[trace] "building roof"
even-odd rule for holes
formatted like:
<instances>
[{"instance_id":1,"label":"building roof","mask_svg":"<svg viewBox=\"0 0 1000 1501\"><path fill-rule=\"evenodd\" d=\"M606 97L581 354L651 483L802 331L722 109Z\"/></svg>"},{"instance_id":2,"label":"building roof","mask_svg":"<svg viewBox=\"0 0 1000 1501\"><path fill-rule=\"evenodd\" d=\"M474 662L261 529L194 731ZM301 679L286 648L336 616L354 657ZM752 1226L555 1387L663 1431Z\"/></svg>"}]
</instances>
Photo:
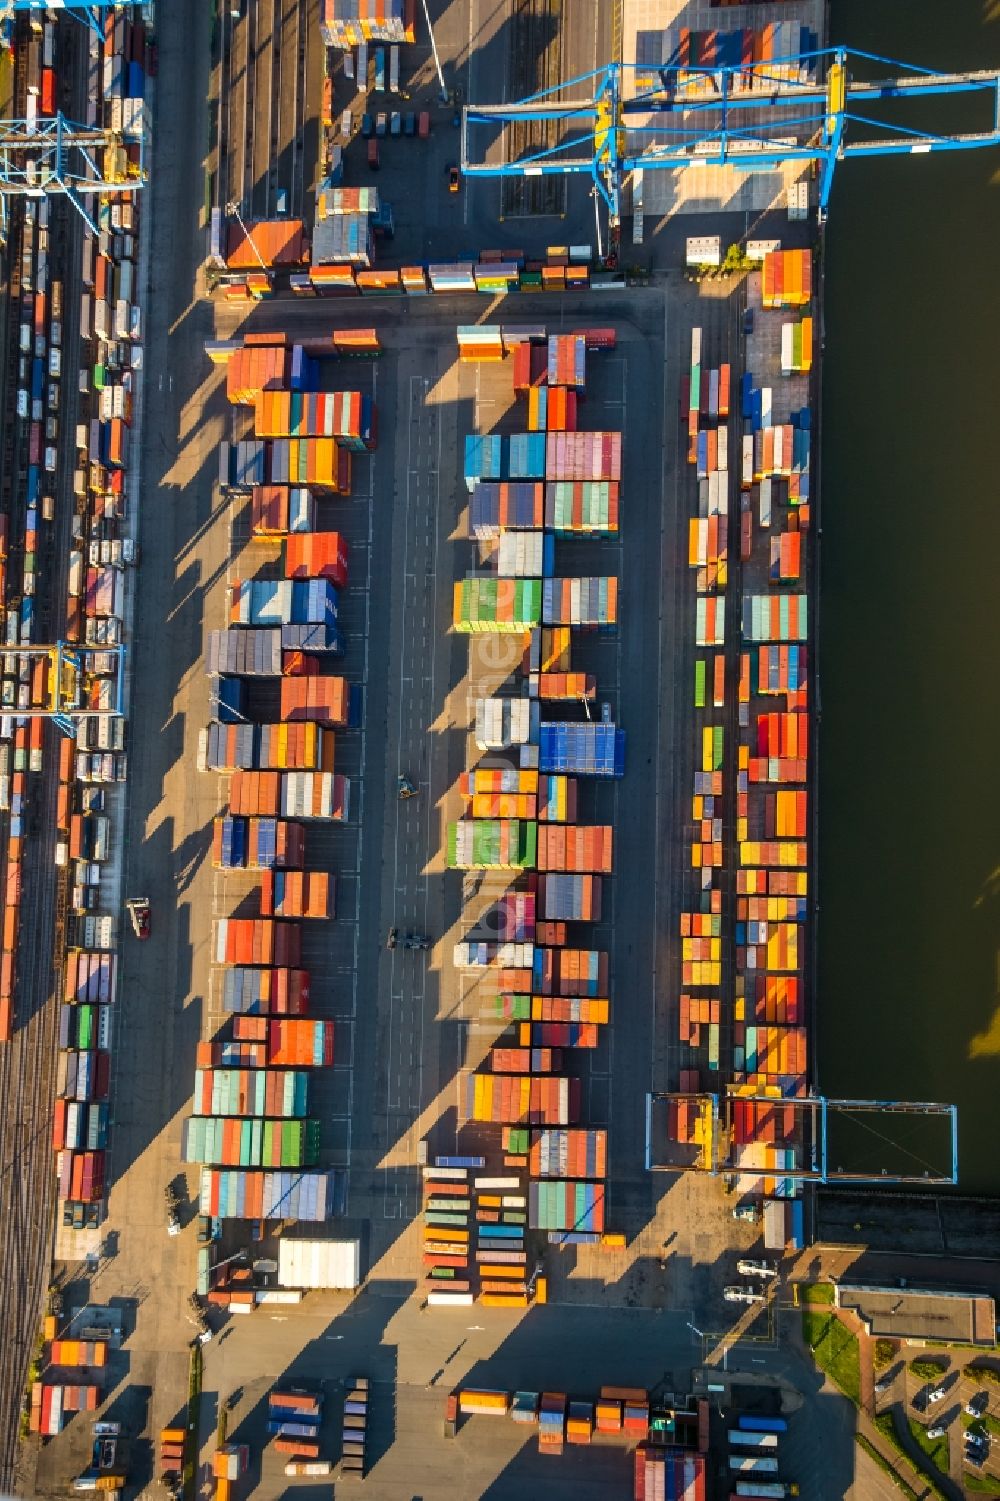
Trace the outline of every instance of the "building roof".
<instances>
[{"instance_id":1,"label":"building roof","mask_svg":"<svg viewBox=\"0 0 1000 1501\"><path fill-rule=\"evenodd\" d=\"M837 1306L854 1312L873 1336L958 1343L993 1344L995 1340L995 1306L993 1298L985 1293L948 1289L925 1289L874 1284L840 1283L834 1288Z\"/></svg>"}]
</instances>

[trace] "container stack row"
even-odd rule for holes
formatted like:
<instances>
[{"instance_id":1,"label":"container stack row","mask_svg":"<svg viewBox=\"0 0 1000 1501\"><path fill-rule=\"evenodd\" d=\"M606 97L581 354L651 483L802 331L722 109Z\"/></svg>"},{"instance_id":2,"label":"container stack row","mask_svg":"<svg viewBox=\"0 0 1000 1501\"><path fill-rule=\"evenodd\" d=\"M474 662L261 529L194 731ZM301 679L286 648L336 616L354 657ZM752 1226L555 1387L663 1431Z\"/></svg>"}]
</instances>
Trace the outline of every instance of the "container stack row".
<instances>
[{"instance_id":1,"label":"container stack row","mask_svg":"<svg viewBox=\"0 0 1000 1501\"><path fill-rule=\"evenodd\" d=\"M392 232L391 208L383 201L380 206L381 219L368 214L366 226L333 228L334 216L320 224L320 254L339 259L309 259L304 241L295 261L287 263L290 290L298 297L350 297L391 294L413 296L472 292L491 297L511 291L577 291L589 287L594 249L589 245L550 248L544 258L527 258L520 252L481 252L479 259L459 262L377 267L371 264L380 237L388 238ZM248 270L244 280L230 282L225 293L226 302L249 304L271 295L271 276L265 271ZM483 343L483 354L486 359L494 358L494 348ZM466 345L469 355L475 348L474 341Z\"/></svg>"},{"instance_id":2,"label":"container stack row","mask_svg":"<svg viewBox=\"0 0 1000 1501\"><path fill-rule=\"evenodd\" d=\"M742 560L741 641L739 651L735 927L729 952L734 971L732 1076L737 1095L793 1100L808 1093L809 1064L805 985L807 976L811 811L811 712L807 548L811 524L810 479L811 396L805 337L793 339L791 362L781 312L788 305L804 310L800 328L810 330L811 252L776 251L766 256L762 270L751 276L748 291L755 314L755 333L749 338L741 402L744 448L754 445L754 473L741 476L741 506L751 518L749 554ZM772 1202L781 1201L782 1234L775 1248L801 1243L800 1184L782 1172L802 1166L803 1143L796 1111L788 1107L772 1109L759 1101L743 1108L732 1150L741 1188ZM769 474L758 468L757 455L780 454Z\"/></svg>"},{"instance_id":3,"label":"container stack row","mask_svg":"<svg viewBox=\"0 0 1000 1501\"><path fill-rule=\"evenodd\" d=\"M95 1411L102 1400L108 1355L108 1343L102 1339L84 1340L51 1338L43 1348L44 1368L41 1378L32 1383L28 1419L30 1432L49 1437L59 1433L73 1412ZM46 1335L51 1332L56 1320L47 1319Z\"/></svg>"},{"instance_id":4,"label":"container stack row","mask_svg":"<svg viewBox=\"0 0 1000 1501\"><path fill-rule=\"evenodd\" d=\"M423 1168L423 1228L422 1261L428 1293L428 1302L431 1306L443 1300L448 1304L472 1303L471 1257L473 1253L470 1237L472 1201L468 1167L448 1165L437 1160L434 1166Z\"/></svg>"},{"instance_id":5,"label":"container stack row","mask_svg":"<svg viewBox=\"0 0 1000 1501\"><path fill-rule=\"evenodd\" d=\"M706 1493L705 1459L702 1455L693 1453L679 1454L667 1449L641 1443L635 1451L634 1488L634 1501L705 1501Z\"/></svg>"},{"instance_id":6,"label":"container stack row","mask_svg":"<svg viewBox=\"0 0 1000 1501\"><path fill-rule=\"evenodd\" d=\"M325 1220L338 1211L342 1175L323 1170L322 1110L310 1109L311 1071L334 1066L334 1023L313 1013L309 971L302 962L307 928L336 918L335 874L308 866L315 823L347 822L351 784L335 769L339 738L361 720L358 691L332 667L341 649L340 596L348 581L349 561L345 538L329 525L328 500L350 491L352 456L375 446L376 413L370 396L357 390L324 390L335 347L327 340L318 355L278 334L210 346L210 357L225 368L227 393L234 408L252 410L253 436L230 446L237 468L252 447L268 450L268 469L252 490L250 537L229 593L228 624L207 638L206 665L215 716L201 736L199 765L228 776L228 802L214 822L211 863L240 886L236 895L255 901L258 914L218 919L213 929L213 995L225 1021L217 1035L199 1045L192 1113L184 1126L183 1157L202 1166L200 1212L213 1218ZM277 445L287 444L292 458L274 478ZM377 336L358 347L377 353ZM317 459L316 444L331 451Z\"/></svg>"},{"instance_id":7,"label":"container stack row","mask_svg":"<svg viewBox=\"0 0 1000 1501\"><path fill-rule=\"evenodd\" d=\"M728 1092L729 1159L741 1190L771 1200L798 1197L793 1171L802 1155L801 1134L794 1109L771 1109L769 1101L796 1098L807 1092L808 1060L804 989L807 955L810 705L808 687L809 620L806 547L810 523L810 419L807 341L782 335L780 308L791 305L807 310L799 328L808 327L809 254L777 251L750 277L745 370L731 404L732 372L723 362L713 369L700 328L693 329L689 372L682 383L681 412L693 474L689 561L695 573L695 768L690 820L690 890L680 919L681 965L678 1007L680 1093L668 1112L668 1132L684 1164L708 1166L714 1134L700 1095L711 1077ZM738 579L737 642L725 643L726 591ZM739 557L729 557L728 539L737 533L730 496L739 496Z\"/></svg>"},{"instance_id":8,"label":"container stack row","mask_svg":"<svg viewBox=\"0 0 1000 1501\"><path fill-rule=\"evenodd\" d=\"M184 1465L186 1431L183 1426L161 1428L158 1437L157 1470L158 1478L168 1487L179 1481Z\"/></svg>"},{"instance_id":9,"label":"container stack row","mask_svg":"<svg viewBox=\"0 0 1000 1501\"><path fill-rule=\"evenodd\" d=\"M433 1167L424 1167L424 1227L423 1260L429 1306L469 1306L477 1295L488 1306L527 1307L529 1291L526 1242L527 1206L521 1173L490 1176L478 1171L486 1165L483 1157L459 1158L438 1156Z\"/></svg>"},{"instance_id":10,"label":"container stack row","mask_svg":"<svg viewBox=\"0 0 1000 1501\"><path fill-rule=\"evenodd\" d=\"M109 1130L110 1055L113 1007L117 983L117 955L110 950L72 948L67 952L59 1014L59 1057L57 1067L57 1096L54 1106L52 1143L56 1154L59 1189L71 1221L74 1213L78 1222L94 1211L104 1194L104 1166Z\"/></svg>"},{"instance_id":11,"label":"container stack row","mask_svg":"<svg viewBox=\"0 0 1000 1501\"><path fill-rule=\"evenodd\" d=\"M720 90L718 68L739 70L729 75L726 86L730 94L773 93L775 82L808 84L815 76L816 33L797 22L776 20L760 27L700 30L684 26L638 32L635 83L637 92L667 88L684 99L717 98Z\"/></svg>"},{"instance_id":12,"label":"container stack row","mask_svg":"<svg viewBox=\"0 0 1000 1501\"><path fill-rule=\"evenodd\" d=\"M729 361L711 359L701 327L693 328L689 368L681 378L680 419L691 469L692 512L688 524L688 562L693 574L696 654L694 660L694 769L688 825L689 877L685 904L680 916L681 966L678 1005L678 1034L683 1082L696 1092L702 1078L720 1072L722 1024L722 912L724 865L728 855L724 834L724 799L727 793L727 676L725 626L726 595L730 580L730 426L733 372ZM692 1151L684 1160L695 1164L712 1139L697 1108L682 1100L670 1111L670 1127L675 1141Z\"/></svg>"},{"instance_id":13,"label":"container stack row","mask_svg":"<svg viewBox=\"0 0 1000 1501\"><path fill-rule=\"evenodd\" d=\"M320 1456L320 1435L323 1418L323 1394L297 1387L273 1388L268 1395L267 1433L273 1440L276 1451L295 1460L318 1460Z\"/></svg>"},{"instance_id":14,"label":"container stack row","mask_svg":"<svg viewBox=\"0 0 1000 1501\"><path fill-rule=\"evenodd\" d=\"M369 1389L368 1377L350 1376L346 1379L341 1439L341 1471L343 1475L363 1479L366 1472L366 1447Z\"/></svg>"},{"instance_id":15,"label":"container stack row","mask_svg":"<svg viewBox=\"0 0 1000 1501\"><path fill-rule=\"evenodd\" d=\"M470 434L463 449L470 539L476 546L477 572L455 586L452 626L461 633L516 635L523 644L511 691L476 701L471 743L489 762L474 760L458 784L466 810L446 831L447 868L505 874L511 883L453 949L455 967L475 971L481 1013L500 1030L482 1065L465 1080L465 1119L490 1146L485 1175L472 1178L466 1204L470 1226L470 1294L501 1306L523 1306L539 1289L530 1244L600 1243L605 1233L606 1133L581 1121L583 1095L574 1050L597 1048L610 1011L609 955L590 936L607 909L614 856L614 828L591 813L603 800L592 778L613 779L624 772L624 733L609 719L585 711L600 686L593 674L574 670L573 649L581 650L581 633L612 630L618 620L617 575L563 576L558 563L567 541L616 536L623 462L621 433L576 429L591 357L614 344L614 330L598 329L549 335L540 326L501 326L458 330L461 358L508 364L515 395L511 433Z\"/></svg>"},{"instance_id":16,"label":"container stack row","mask_svg":"<svg viewBox=\"0 0 1000 1501\"><path fill-rule=\"evenodd\" d=\"M695 1429L690 1430L691 1448L687 1448L688 1431L677 1435L671 1448L649 1445L651 1406L648 1390L636 1388L603 1386L597 1399L579 1398L560 1391L508 1391L466 1387L455 1393L457 1412L464 1417L506 1417L522 1427L536 1427L540 1453L557 1456L563 1453L566 1444L590 1446L595 1434L620 1437L630 1444L637 1444L634 1494L649 1501L705 1501L704 1457L694 1451Z\"/></svg>"}]
</instances>

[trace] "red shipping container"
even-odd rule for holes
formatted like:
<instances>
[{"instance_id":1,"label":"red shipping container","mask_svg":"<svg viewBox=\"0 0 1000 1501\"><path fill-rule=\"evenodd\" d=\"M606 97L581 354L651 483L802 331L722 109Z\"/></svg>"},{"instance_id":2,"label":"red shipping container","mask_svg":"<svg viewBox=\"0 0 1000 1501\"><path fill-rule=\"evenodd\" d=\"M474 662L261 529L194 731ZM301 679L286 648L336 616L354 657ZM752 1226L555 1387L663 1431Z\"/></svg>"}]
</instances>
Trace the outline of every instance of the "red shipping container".
<instances>
[{"instance_id":1,"label":"red shipping container","mask_svg":"<svg viewBox=\"0 0 1000 1501\"><path fill-rule=\"evenodd\" d=\"M52 116L56 114L56 102L55 73L52 68L42 68L41 73L41 86L39 106L39 113L45 116Z\"/></svg>"},{"instance_id":2,"label":"red shipping container","mask_svg":"<svg viewBox=\"0 0 1000 1501\"><path fill-rule=\"evenodd\" d=\"M348 724L349 710L348 684L343 677L322 677L309 675L283 677L281 682L280 717L283 722L307 720L344 727Z\"/></svg>"},{"instance_id":3,"label":"red shipping container","mask_svg":"<svg viewBox=\"0 0 1000 1501\"><path fill-rule=\"evenodd\" d=\"M344 587L347 581L347 543L338 532L304 532L289 534L286 544L285 576L294 579L323 578L329 579L339 587Z\"/></svg>"}]
</instances>

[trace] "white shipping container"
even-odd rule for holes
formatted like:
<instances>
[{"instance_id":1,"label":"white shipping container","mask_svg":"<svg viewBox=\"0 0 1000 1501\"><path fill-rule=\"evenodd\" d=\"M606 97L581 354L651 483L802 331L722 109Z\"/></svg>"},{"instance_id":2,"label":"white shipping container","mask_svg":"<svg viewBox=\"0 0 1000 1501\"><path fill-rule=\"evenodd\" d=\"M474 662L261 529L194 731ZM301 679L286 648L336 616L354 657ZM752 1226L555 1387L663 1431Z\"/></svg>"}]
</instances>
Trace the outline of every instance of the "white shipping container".
<instances>
[{"instance_id":1,"label":"white shipping container","mask_svg":"<svg viewBox=\"0 0 1000 1501\"><path fill-rule=\"evenodd\" d=\"M748 488L753 484L754 466L754 439L753 434L748 434L743 437L742 444L742 458L741 483L743 488Z\"/></svg>"},{"instance_id":2,"label":"white shipping container","mask_svg":"<svg viewBox=\"0 0 1000 1501\"><path fill-rule=\"evenodd\" d=\"M787 374L792 372L794 367L793 347L794 327L792 323L783 323L781 330L781 364L782 372Z\"/></svg>"},{"instance_id":3,"label":"white shipping container","mask_svg":"<svg viewBox=\"0 0 1000 1501\"><path fill-rule=\"evenodd\" d=\"M360 1244L357 1239L341 1240L316 1240L281 1237L279 1241L279 1261L278 1280L283 1288L353 1290L360 1284Z\"/></svg>"}]
</instances>

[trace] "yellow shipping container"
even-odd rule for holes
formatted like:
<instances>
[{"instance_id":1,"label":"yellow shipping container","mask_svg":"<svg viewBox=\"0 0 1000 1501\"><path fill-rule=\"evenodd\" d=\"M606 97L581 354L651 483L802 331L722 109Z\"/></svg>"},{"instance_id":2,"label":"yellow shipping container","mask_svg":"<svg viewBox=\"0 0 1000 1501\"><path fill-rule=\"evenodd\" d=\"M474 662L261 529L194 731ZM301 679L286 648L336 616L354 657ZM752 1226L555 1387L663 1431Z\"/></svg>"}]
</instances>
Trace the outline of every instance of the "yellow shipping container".
<instances>
[{"instance_id":1,"label":"yellow shipping container","mask_svg":"<svg viewBox=\"0 0 1000 1501\"><path fill-rule=\"evenodd\" d=\"M451 1226L443 1227L425 1225L423 1232L425 1242L433 1241L437 1242L446 1241L453 1243L467 1243L469 1239L469 1230Z\"/></svg>"},{"instance_id":2,"label":"yellow shipping container","mask_svg":"<svg viewBox=\"0 0 1000 1501\"><path fill-rule=\"evenodd\" d=\"M482 1412L485 1408L505 1415L509 1406L509 1398L506 1393L487 1391L476 1389L466 1389L460 1392L459 1399L460 1410L464 1413L475 1412Z\"/></svg>"}]
</instances>

